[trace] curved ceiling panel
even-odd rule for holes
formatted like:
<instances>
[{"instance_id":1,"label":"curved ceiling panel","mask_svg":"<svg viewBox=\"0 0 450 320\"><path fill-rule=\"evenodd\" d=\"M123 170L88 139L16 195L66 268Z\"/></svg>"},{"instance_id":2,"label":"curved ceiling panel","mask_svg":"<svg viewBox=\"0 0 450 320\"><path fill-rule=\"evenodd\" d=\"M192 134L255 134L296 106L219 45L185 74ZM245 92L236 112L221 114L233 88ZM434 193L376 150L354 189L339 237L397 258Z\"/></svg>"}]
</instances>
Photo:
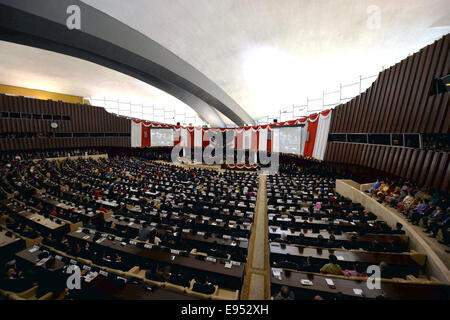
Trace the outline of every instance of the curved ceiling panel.
<instances>
[{"instance_id":1,"label":"curved ceiling panel","mask_svg":"<svg viewBox=\"0 0 450 320\"><path fill-rule=\"evenodd\" d=\"M181 121L181 118L169 120L174 124L178 121L184 122L188 119L198 118L198 114L190 107L173 96L149 84L122 73L85 60L51 51L4 41L0 41L0 55L1 59L0 78L0 84L5 84L13 86L59 93L81 97L112 101L117 100L124 102L129 101L135 106L141 105L146 106L145 115L143 109L141 117L148 120L154 120L153 108L149 109L150 105L159 109L163 108L168 111L173 110L178 115L184 115L185 119ZM129 117L140 117L136 107L132 112L131 107ZM90 102L97 106L106 106L106 103ZM198 125L204 122L192 120ZM110 111L119 112L111 106ZM127 116L125 111L123 115Z\"/></svg>"},{"instance_id":2,"label":"curved ceiling panel","mask_svg":"<svg viewBox=\"0 0 450 320\"><path fill-rule=\"evenodd\" d=\"M169 0L81 0L86 3L119 20L157 42L197 69L219 86L256 120L293 105L305 105L307 96L311 99L322 97L322 91L331 92L339 89L339 84L353 83L359 75L376 75L383 67L389 67L446 34L450 31L449 0L443 0Z\"/></svg>"},{"instance_id":3,"label":"curved ceiling panel","mask_svg":"<svg viewBox=\"0 0 450 320\"><path fill-rule=\"evenodd\" d=\"M214 126L225 126L222 117L217 113L215 108L236 124L254 123L253 119L232 99L218 86L194 68L157 43L131 28L103 13L79 1L69 0L26 0L20 1L0 0L0 38L4 40L37 47L62 53L91 61L127 74L152 85L176 97L194 109L202 118L206 122ZM66 9L72 5L78 5L81 10L81 30L69 30L66 25L66 21L69 16Z\"/></svg>"}]
</instances>

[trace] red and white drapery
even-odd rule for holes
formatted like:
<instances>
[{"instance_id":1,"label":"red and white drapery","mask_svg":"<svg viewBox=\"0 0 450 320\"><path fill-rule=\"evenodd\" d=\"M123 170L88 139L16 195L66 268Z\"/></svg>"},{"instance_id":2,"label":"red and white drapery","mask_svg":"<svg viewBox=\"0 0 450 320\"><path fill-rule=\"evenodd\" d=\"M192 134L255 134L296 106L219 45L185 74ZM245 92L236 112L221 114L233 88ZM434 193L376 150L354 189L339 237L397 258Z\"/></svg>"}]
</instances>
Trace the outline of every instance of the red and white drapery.
<instances>
[{"instance_id":1,"label":"red and white drapery","mask_svg":"<svg viewBox=\"0 0 450 320\"><path fill-rule=\"evenodd\" d=\"M149 124L144 122L133 120L132 119L131 128L131 147L144 147L151 146L150 127L152 126Z\"/></svg>"},{"instance_id":2,"label":"red and white drapery","mask_svg":"<svg viewBox=\"0 0 450 320\"><path fill-rule=\"evenodd\" d=\"M331 121L331 109L327 114L321 113L318 116L318 121L315 137L315 141L313 150L312 157L318 159L323 160L325 154L328 138L329 129Z\"/></svg>"},{"instance_id":3,"label":"red and white drapery","mask_svg":"<svg viewBox=\"0 0 450 320\"><path fill-rule=\"evenodd\" d=\"M277 151L278 147L276 139L273 139L273 128L281 126L303 124L301 135L301 144L300 148L301 154L306 157L311 157L322 160L324 156L326 147L332 111L328 110L299 119L276 123L263 125L232 128L211 128L187 127L156 123L134 120L132 120L131 133L131 147L142 147L151 146L150 132L151 128L174 128L174 146L181 142L183 147L207 147L209 143L208 131L213 131L218 130L222 133L230 130L234 135L234 148L258 151Z\"/></svg>"}]
</instances>

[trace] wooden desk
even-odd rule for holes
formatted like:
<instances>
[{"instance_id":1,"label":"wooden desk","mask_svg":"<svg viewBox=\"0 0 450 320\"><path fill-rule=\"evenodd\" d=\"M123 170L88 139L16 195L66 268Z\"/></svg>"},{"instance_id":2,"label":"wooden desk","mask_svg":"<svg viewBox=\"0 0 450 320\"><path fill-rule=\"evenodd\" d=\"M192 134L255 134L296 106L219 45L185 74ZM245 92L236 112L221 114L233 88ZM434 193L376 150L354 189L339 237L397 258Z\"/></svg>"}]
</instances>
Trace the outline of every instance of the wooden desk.
<instances>
[{"instance_id":1,"label":"wooden desk","mask_svg":"<svg viewBox=\"0 0 450 320\"><path fill-rule=\"evenodd\" d=\"M131 283L128 282L122 286L117 286L114 280L113 280L100 274L89 283L84 282L83 287L87 289L86 296L87 299L107 299L130 300L199 300L194 297L187 294L154 286L149 290L147 285L143 283L139 284Z\"/></svg>"},{"instance_id":2,"label":"wooden desk","mask_svg":"<svg viewBox=\"0 0 450 320\"><path fill-rule=\"evenodd\" d=\"M76 231L68 234L68 238L83 242L88 242L96 246L101 246L125 255L135 260L137 259L149 260L161 263L178 265L187 268L193 269L218 275L227 279L226 283L234 289L240 289L244 272L245 263L237 263L232 265L231 268L226 268L224 264L218 260L215 262L204 260L202 261L191 255L187 256L183 256L169 252L160 250L156 250L152 248L141 248L131 244L122 245L120 241L114 240L110 240L106 238L99 243L93 243L93 234L87 234Z\"/></svg>"},{"instance_id":3,"label":"wooden desk","mask_svg":"<svg viewBox=\"0 0 450 320\"><path fill-rule=\"evenodd\" d=\"M63 233L68 232L70 229L70 225L56 218L57 220L61 221L61 225L37 213L32 212L28 211L23 208L9 202L4 205L18 216L26 220L28 224L32 225L33 229L41 230L46 233L50 232Z\"/></svg>"},{"instance_id":4,"label":"wooden desk","mask_svg":"<svg viewBox=\"0 0 450 320\"><path fill-rule=\"evenodd\" d=\"M198 229L204 230L207 232L223 232L223 229L230 225L229 223L223 219L217 218L223 221L217 221L217 219L207 216L200 216L203 222L206 221L206 224L198 225ZM191 222L196 219L198 215L194 214L172 213L169 219L174 222L179 222L186 223L182 218L183 217L189 218ZM146 214L150 216L152 222L148 223L154 227L159 222L154 222L169 216L169 213L158 212L156 211L152 211ZM244 231L248 234L252 226L252 222L244 222L241 224L234 223L230 228L236 230L238 225L241 227L240 231ZM228 220L232 221L233 220L231 215L231 219Z\"/></svg>"},{"instance_id":5,"label":"wooden desk","mask_svg":"<svg viewBox=\"0 0 450 320\"><path fill-rule=\"evenodd\" d=\"M222 238L219 238L215 236L206 237L202 235L183 232L182 231L182 236L181 234L182 239L193 242L209 243L210 244L217 243L217 245L221 246L225 246L233 248L238 247L243 249L247 249L248 247L248 240L238 239L240 240L234 240ZM233 243L237 243L234 246Z\"/></svg>"},{"instance_id":6,"label":"wooden desk","mask_svg":"<svg viewBox=\"0 0 450 320\"><path fill-rule=\"evenodd\" d=\"M423 266L419 265L409 254L393 253L385 253L358 251L324 249L290 245L283 246L278 243L270 243L271 260L275 259L279 260L284 259L289 255L289 260L298 260L298 258L305 258L310 257L316 260L324 260L324 264L327 263L330 254L334 254L338 258L338 262L342 265L352 268L352 265L356 262L369 265L379 265L383 260L390 266L396 268L399 275L405 276L411 274L418 276L419 271Z\"/></svg>"},{"instance_id":7,"label":"wooden desk","mask_svg":"<svg viewBox=\"0 0 450 320\"><path fill-rule=\"evenodd\" d=\"M13 257L16 252L21 250L26 247L25 246L25 241L22 239L18 237L13 234L10 237L5 234L9 231L5 230L1 230L3 231L0 231L0 262L5 262L9 259Z\"/></svg>"},{"instance_id":8,"label":"wooden desk","mask_svg":"<svg viewBox=\"0 0 450 320\"><path fill-rule=\"evenodd\" d=\"M62 208L64 210L69 211L67 210L72 210L80 215L80 219L85 222L91 219L93 223L96 223L103 218L103 213L98 211L96 212L87 212L86 209L81 209L71 205L66 204L62 202L51 198L50 196L41 195L36 197L36 199L51 205L58 208Z\"/></svg>"},{"instance_id":9,"label":"wooden desk","mask_svg":"<svg viewBox=\"0 0 450 320\"><path fill-rule=\"evenodd\" d=\"M315 227L320 228L324 228L333 227L333 229L338 229L344 231L357 231L366 226L368 232L377 232L381 230L379 224L375 222L370 224L372 225L359 222L348 221L344 220L344 221L336 219L331 221L331 220L327 218L323 219L309 219L309 217L295 216L295 215L286 217L274 214L268 214L269 225L274 226L285 225L300 228L304 227L311 228ZM294 221L291 220L294 218Z\"/></svg>"},{"instance_id":10,"label":"wooden desk","mask_svg":"<svg viewBox=\"0 0 450 320\"><path fill-rule=\"evenodd\" d=\"M269 226L269 235L272 240L278 237L283 233L285 233L289 239L294 239L302 233L305 235L305 238L312 239L317 239L318 235L322 235L325 240L329 240L330 234L328 231L322 231L314 233L310 230L305 230L299 231L289 228L286 230L281 229L281 227L273 226ZM408 238L406 235L384 234L366 234L362 236L357 235L357 242L361 242L370 243L377 241L380 243L390 243L395 240L399 241L399 245L400 244L407 247L408 243ZM336 241L343 243L350 241L353 234L347 233L343 233L339 235L334 234Z\"/></svg>"},{"instance_id":11,"label":"wooden desk","mask_svg":"<svg viewBox=\"0 0 450 320\"><path fill-rule=\"evenodd\" d=\"M206 237L203 235L195 234L191 233L191 229L182 229L181 234L181 238L190 242L197 242L205 244L207 243L212 244L215 242L221 246L225 246L234 248L237 247L244 249L248 249L248 240L240 239L235 240L217 237L213 235L213 236ZM114 217L111 217L106 220L108 222L112 222L118 226L127 229L133 229L135 234L137 235L142 226L141 222L133 221L126 222L122 220L118 219ZM173 230L174 226L167 226L167 229L156 228L158 233L166 233L169 228ZM235 245L232 244L235 243Z\"/></svg>"},{"instance_id":12,"label":"wooden desk","mask_svg":"<svg viewBox=\"0 0 450 320\"><path fill-rule=\"evenodd\" d=\"M375 252L355 251L343 250L321 249L291 245L287 245L283 247L278 243L272 242L270 245L270 249L271 255L279 255L283 256L289 254L290 256L309 257L320 259L328 260L330 254L334 254L340 261L346 262L357 262L374 264L378 264L383 261L384 261L393 266L415 266L420 267L415 260L413 260L409 254L393 253L381 253ZM343 258L340 260L339 257Z\"/></svg>"},{"instance_id":13,"label":"wooden desk","mask_svg":"<svg viewBox=\"0 0 450 320\"><path fill-rule=\"evenodd\" d=\"M197 299L186 294L180 293L170 290L161 288L154 286L150 292L144 284L136 284L128 282L123 286L117 286L114 280L99 273L91 282L82 281L82 293L79 295L84 299L107 299L130 300L195 300ZM25 263L29 265L36 266L36 262L38 262L38 255L43 252L42 247L35 251L32 247L17 253L16 256L18 259L19 263ZM55 270L61 270L66 264L57 259ZM45 268L45 264L40 267ZM31 250L35 252L30 252Z\"/></svg>"},{"instance_id":14,"label":"wooden desk","mask_svg":"<svg viewBox=\"0 0 450 320\"><path fill-rule=\"evenodd\" d=\"M119 206L118 203L110 201L102 200L96 200L96 202L106 206L106 207L115 208Z\"/></svg>"},{"instance_id":15,"label":"wooden desk","mask_svg":"<svg viewBox=\"0 0 450 320\"><path fill-rule=\"evenodd\" d=\"M338 219L343 217L336 216L330 213L332 209L326 209L328 210L323 209L319 212L311 214L306 210L301 209L297 209L290 207L286 210L290 212L289 213L297 218L301 218L305 219L310 217L314 217L315 219L330 218ZM277 206L277 208L273 207L269 204L267 211L270 217L272 215L279 216L287 209L286 206ZM353 219L362 221L366 222L367 221L373 221L377 219L377 216L372 213L367 216L363 216L356 214L353 215Z\"/></svg>"},{"instance_id":16,"label":"wooden desk","mask_svg":"<svg viewBox=\"0 0 450 320\"><path fill-rule=\"evenodd\" d=\"M320 295L325 298L331 298L340 292L346 299L374 299L381 295L388 299L423 300L438 300L436 299L449 300L450 286L407 283L399 283L383 281L380 282L380 289L368 289L366 281L339 278L322 275L318 275L302 272L296 272L285 270L281 270L281 280L271 272L272 293L273 295L279 292L280 286L285 285L293 288L296 292L296 299L311 299L316 295ZM302 285L301 280L309 280L314 284L311 286ZM335 288L329 287L325 279L330 279L333 281ZM357 289L362 290L362 296L356 293L353 289Z\"/></svg>"},{"instance_id":17,"label":"wooden desk","mask_svg":"<svg viewBox=\"0 0 450 320\"><path fill-rule=\"evenodd\" d=\"M45 251L51 252L50 251L38 246L35 246L31 247L16 253L16 257L17 261L19 264L23 263L27 266L37 267L36 263L40 261L38 257L40 253L41 253ZM55 266L55 270L62 270L65 265L66 264L61 261L62 260L56 259ZM39 267L45 268L45 264L44 264Z\"/></svg>"}]
</instances>

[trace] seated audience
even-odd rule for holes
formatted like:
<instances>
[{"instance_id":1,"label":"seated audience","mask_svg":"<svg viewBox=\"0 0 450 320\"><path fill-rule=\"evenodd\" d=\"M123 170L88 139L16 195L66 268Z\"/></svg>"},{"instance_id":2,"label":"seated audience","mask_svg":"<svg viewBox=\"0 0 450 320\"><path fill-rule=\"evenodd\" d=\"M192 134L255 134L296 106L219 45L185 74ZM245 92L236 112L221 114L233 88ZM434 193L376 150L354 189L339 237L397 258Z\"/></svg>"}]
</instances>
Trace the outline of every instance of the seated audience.
<instances>
[{"instance_id":1,"label":"seated audience","mask_svg":"<svg viewBox=\"0 0 450 320\"><path fill-rule=\"evenodd\" d=\"M274 300L295 300L295 296L294 292L290 290L287 286L282 286L280 291L274 298Z\"/></svg>"},{"instance_id":2,"label":"seated audience","mask_svg":"<svg viewBox=\"0 0 450 320\"><path fill-rule=\"evenodd\" d=\"M329 260L330 262L324 265L320 270L321 273L328 274L341 275L344 273L343 272L340 265L336 262L338 262L337 258L334 254L330 254L329 256Z\"/></svg>"},{"instance_id":3,"label":"seated audience","mask_svg":"<svg viewBox=\"0 0 450 320\"><path fill-rule=\"evenodd\" d=\"M215 287L209 281L208 283L208 278L202 273L196 277L196 280L192 289L194 291L206 294L213 294L215 291Z\"/></svg>"},{"instance_id":4,"label":"seated audience","mask_svg":"<svg viewBox=\"0 0 450 320\"><path fill-rule=\"evenodd\" d=\"M343 270L343 274L348 277L367 277L367 275L365 271L364 272L364 267L360 264L355 262L353 270L351 270L347 269Z\"/></svg>"}]
</instances>

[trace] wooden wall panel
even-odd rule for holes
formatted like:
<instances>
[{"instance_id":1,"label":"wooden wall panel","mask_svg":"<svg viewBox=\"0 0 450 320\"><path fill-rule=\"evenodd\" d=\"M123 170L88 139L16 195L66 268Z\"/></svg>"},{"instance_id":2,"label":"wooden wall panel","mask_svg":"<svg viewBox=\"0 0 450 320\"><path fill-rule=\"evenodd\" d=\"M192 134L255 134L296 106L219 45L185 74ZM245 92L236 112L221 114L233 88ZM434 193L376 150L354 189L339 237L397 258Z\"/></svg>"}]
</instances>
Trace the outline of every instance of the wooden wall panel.
<instances>
[{"instance_id":1,"label":"wooden wall panel","mask_svg":"<svg viewBox=\"0 0 450 320\"><path fill-rule=\"evenodd\" d=\"M365 150L362 161L363 165L368 163L371 156L371 149L374 147L370 145L365 145Z\"/></svg>"},{"instance_id":2,"label":"wooden wall panel","mask_svg":"<svg viewBox=\"0 0 450 320\"><path fill-rule=\"evenodd\" d=\"M383 90L379 96L379 99L377 105L378 106L376 112L374 120L372 123L372 130L375 132L383 132L381 131L383 124L383 120L386 119L381 112L381 110L383 110L390 93L390 90L393 86L394 79L396 74L396 66L393 66L387 70L388 72L388 79L383 84Z\"/></svg>"},{"instance_id":3,"label":"wooden wall panel","mask_svg":"<svg viewBox=\"0 0 450 320\"><path fill-rule=\"evenodd\" d=\"M356 113L354 112L353 111L349 118L349 124L352 129L353 131L356 125ZM352 110L356 111L356 102L358 99L358 97L355 97L357 98L351 100L349 109Z\"/></svg>"},{"instance_id":4,"label":"wooden wall panel","mask_svg":"<svg viewBox=\"0 0 450 320\"><path fill-rule=\"evenodd\" d=\"M124 118L108 113L102 108L86 105L65 103L60 101L44 100L13 96L0 94L0 111L15 112L35 114L66 115L70 116L70 120L5 119L0 119L0 132L5 133L25 133L30 132L47 134L53 130L57 133L93 133L97 132L104 133L131 133L131 124L129 119ZM131 147L131 137L111 137L109 138L74 138L70 139L60 138L42 138L0 139L0 150L23 150L47 148L79 147L102 146ZM55 130L50 127L50 122L57 122L60 126Z\"/></svg>"},{"instance_id":5,"label":"wooden wall panel","mask_svg":"<svg viewBox=\"0 0 450 320\"><path fill-rule=\"evenodd\" d=\"M375 90L373 94L372 98L370 102L367 106L369 109L368 117L369 118L365 119L365 123L364 127L367 131L368 132L374 132L372 128L373 128L373 120L377 111L379 106L378 101L379 103L379 97L383 86L387 78L387 71L380 73L379 76L375 82ZM345 108L343 109L347 109L349 108ZM351 132L353 131L348 131Z\"/></svg>"},{"instance_id":6,"label":"wooden wall panel","mask_svg":"<svg viewBox=\"0 0 450 320\"><path fill-rule=\"evenodd\" d=\"M413 180L417 181L419 179L419 175L423 168L422 166L424 161L426 151L422 150L419 150L419 155L418 153L417 161L414 166L413 174L412 179Z\"/></svg>"},{"instance_id":7,"label":"wooden wall panel","mask_svg":"<svg viewBox=\"0 0 450 320\"><path fill-rule=\"evenodd\" d=\"M407 167L407 172L405 176L406 178L411 179L412 179L414 172L414 170L413 170L415 166L413 165L417 163L418 155L420 151L421 150L414 149L411 157L409 165Z\"/></svg>"},{"instance_id":8,"label":"wooden wall panel","mask_svg":"<svg viewBox=\"0 0 450 320\"><path fill-rule=\"evenodd\" d=\"M386 171L387 166L388 162L388 160L391 150L391 148L384 148L383 158L382 159L379 168L381 170Z\"/></svg>"},{"instance_id":9,"label":"wooden wall panel","mask_svg":"<svg viewBox=\"0 0 450 320\"><path fill-rule=\"evenodd\" d=\"M449 133L450 127L450 106L449 93L430 96L433 79L450 74L450 34L446 36L380 73L376 81L366 91L356 98L344 104L338 106L333 110L330 128L330 133ZM449 176L449 158L447 154L424 150L389 146L329 142L327 147L330 151L325 154L325 161L355 164L376 169L418 181L448 191Z\"/></svg>"},{"instance_id":10,"label":"wooden wall panel","mask_svg":"<svg viewBox=\"0 0 450 320\"><path fill-rule=\"evenodd\" d=\"M405 157L403 164L401 164L399 165L400 169L400 171L398 175L404 177L406 176L407 172L409 166L413 165L411 159L413 151L414 150L409 148L407 149L402 148L404 149L402 150L406 150Z\"/></svg>"},{"instance_id":11,"label":"wooden wall panel","mask_svg":"<svg viewBox=\"0 0 450 320\"><path fill-rule=\"evenodd\" d=\"M356 98L335 108L331 120L330 133L348 133L357 132L380 133L384 132L397 133L422 132L437 132L432 130L439 128L438 132L443 133L448 131L448 124L445 120L447 116L449 107L448 94L437 96L429 96L433 78L447 75L450 71L450 63L449 52L450 34L446 36L379 74L378 78L367 91ZM429 119L435 122L431 129L429 121L417 121L420 119Z\"/></svg>"},{"instance_id":12,"label":"wooden wall panel","mask_svg":"<svg viewBox=\"0 0 450 320\"><path fill-rule=\"evenodd\" d=\"M436 174L436 175L438 178L434 186L436 188L443 188L440 186L443 186L443 183L447 177L446 176L446 168L450 163L450 157L448 153L444 153L442 158Z\"/></svg>"},{"instance_id":13,"label":"wooden wall panel","mask_svg":"<svg viewBox=\"0 0 450 320\"><path fill-rule=\"evenodd\" d=\"M444 105L442 100L444 95L438 95L436 96L431 96L429 100L424 99L425 106L423 110L426 110L422 116L423 120L419 123L419 127L418 132L424 132L431 131L434 129L429 125L436 122L436 118L437 114L441 111L440 106ZM432 79L439 77L440 74L449 74L450 60L446 54L444 53L449 51L449 46L450 40L446 39L442 45L441 50L436 60L436 67L433 72Z\"/></svg>"},{"instance_id":14,"label":"wooden wall panel","mask_svg":"<svg viewBox=\"0 0 450 320\"><path fill-rule=\"evenodd\" d=\"M421 183L425 183L431 164L431 159L433 155L433 151L429 150L428 151L424 151L425 153L425 157L422 168L421 168L419 176L417 180L417 182ZM423 170L423 168L427 168L427 170Z\"/></svg>"},{"instance_id":15,"label":"wooden wall panel","mask_svg":"<svg viewBox=\"0 0 450 320\"><path fill-rule=\"evenodd\" d=\"M371 109L367 107L375 91L376 83L379 81L375 81L369 89L367 90L362 94L364 103L362 107L362 109L363 109L361 122L358 128L358 132L363 132L365 131L367 127L367 123L366 123L370 110Z\"/></svg>"},{"instance_id":16,"label":"wooden wall panel","mask_svg":"<svg viewBox=\"0 0 450 320\"><path fill-rule=\"evenodd\" d=\"M427 173L425 179L425 184L430 185L432 185L439 179L436 175L438 169L439 163L442 157L442 153L440 152L434 152L431 156L431 162L429 168L430 168Z\"/></svg>"}]
</instances>

